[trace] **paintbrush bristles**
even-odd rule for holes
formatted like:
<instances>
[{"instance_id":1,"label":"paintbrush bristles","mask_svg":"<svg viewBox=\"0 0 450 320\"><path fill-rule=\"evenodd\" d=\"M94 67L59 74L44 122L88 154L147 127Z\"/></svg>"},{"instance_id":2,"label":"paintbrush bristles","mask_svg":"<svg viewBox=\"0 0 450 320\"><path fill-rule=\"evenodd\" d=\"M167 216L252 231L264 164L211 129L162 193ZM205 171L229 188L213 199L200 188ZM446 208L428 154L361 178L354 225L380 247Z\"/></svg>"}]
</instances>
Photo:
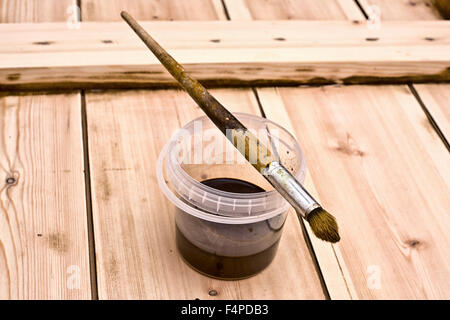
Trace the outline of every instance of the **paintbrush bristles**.
<instances>
[{"instance_id":1,"label":"paintbrush bristles","mask_svg":"<svg viewBox=\"0 0 450 320\"><path fill-rule=\"evenodd\" d=\"M322 208L317 208L310 213L307 217L307 221L308 221L313 232L317 237L323 240L328 242L335 243L339 241L340 237L338 231L338 226L335 218L330 214Z\"/></svg>"}]
</instances>

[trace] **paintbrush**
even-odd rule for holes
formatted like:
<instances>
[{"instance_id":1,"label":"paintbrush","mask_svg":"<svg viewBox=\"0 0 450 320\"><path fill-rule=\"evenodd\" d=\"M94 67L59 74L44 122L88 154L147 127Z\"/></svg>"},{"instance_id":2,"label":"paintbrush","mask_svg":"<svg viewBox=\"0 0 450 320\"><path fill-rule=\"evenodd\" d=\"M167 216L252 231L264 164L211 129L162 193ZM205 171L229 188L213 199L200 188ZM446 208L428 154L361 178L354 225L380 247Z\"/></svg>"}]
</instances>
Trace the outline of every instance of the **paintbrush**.
<instances>
[{"instance_id":1,"label":"paintbrush","mask_svg":"<svg viewBox=\"0 0 450 320\"><path fill-rule=\"evenodd\" d=\"M263 144L235 117L222 105L196 80L192 78L185 72L184 68L163 49L137 22L129 13L122 11L121 16L159 60L171 75L177 80L180 85L193 99L212 121L252 165L294 208L299 216L308 221L314 234L320 239L334 243L340 240L337 223L334 217L322 208L319 204L302 186L296 179L280 162L277 156Z\"/></svg>"}]
</instances>

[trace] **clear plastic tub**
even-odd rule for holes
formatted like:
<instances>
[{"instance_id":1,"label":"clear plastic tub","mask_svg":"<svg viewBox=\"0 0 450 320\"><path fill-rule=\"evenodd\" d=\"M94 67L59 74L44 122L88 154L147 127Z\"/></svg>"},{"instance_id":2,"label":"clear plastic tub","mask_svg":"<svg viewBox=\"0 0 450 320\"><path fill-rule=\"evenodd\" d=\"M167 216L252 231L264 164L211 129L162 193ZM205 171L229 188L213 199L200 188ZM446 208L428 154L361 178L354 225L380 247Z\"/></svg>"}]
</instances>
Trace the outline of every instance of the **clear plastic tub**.
<instances>
[{"instance_id":1,"label":"clear plastic tub","mask_svg":"<svg viewBox=\"0 0 450 320\"><path fill-rule=\"evenodd\" d=\"M245 159L205 115L192 121L178 131L162 150L157 163L157 178L161 189L166 196L176 207L176 225L177 247L184 260L198 271L209 276L222 279L241 279L254 275L269 265L275 255L289 205ZM301 183L304 179L306 167L302 152L294 137L282 127L267 119L249 114L235 113L236 117L266 145L275 150L281 161L296 177ZM206 184L226 178L232 184L227 184L231 190L225 191L214 188ZM245 181L251 193L232 192L235 180Z\"/></svg>"}]
</instances>

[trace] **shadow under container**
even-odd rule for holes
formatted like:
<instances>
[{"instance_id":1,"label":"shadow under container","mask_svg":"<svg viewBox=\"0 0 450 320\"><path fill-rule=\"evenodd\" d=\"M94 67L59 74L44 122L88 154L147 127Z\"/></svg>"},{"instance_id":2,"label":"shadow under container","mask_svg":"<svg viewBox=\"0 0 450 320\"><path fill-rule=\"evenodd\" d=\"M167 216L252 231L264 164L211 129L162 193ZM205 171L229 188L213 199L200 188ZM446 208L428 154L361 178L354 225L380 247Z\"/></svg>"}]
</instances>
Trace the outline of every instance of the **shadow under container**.
<instances>
[{"instance_id":1,"label":"shadow under container","mask_svg":"<svg viewBox=\"0 0 450 320\"><path fill-rule=\"evenodd\" d=\"M161 189L168 199L176 206L175 215L177 248L184 261L197 271L210 277L229 280L243 279L256 274L268 266L274 259L290 205L278 193L245 159L206 116L193 120L180 129L166 145L160 155L157 166L157 177ZM295 138L286 130L270 120L249 114L235 113L236 117L268 147L275 150L282 164L292 172L301 183L304 179L306 168L302 152Z\"/></svg>"}]
</instances>

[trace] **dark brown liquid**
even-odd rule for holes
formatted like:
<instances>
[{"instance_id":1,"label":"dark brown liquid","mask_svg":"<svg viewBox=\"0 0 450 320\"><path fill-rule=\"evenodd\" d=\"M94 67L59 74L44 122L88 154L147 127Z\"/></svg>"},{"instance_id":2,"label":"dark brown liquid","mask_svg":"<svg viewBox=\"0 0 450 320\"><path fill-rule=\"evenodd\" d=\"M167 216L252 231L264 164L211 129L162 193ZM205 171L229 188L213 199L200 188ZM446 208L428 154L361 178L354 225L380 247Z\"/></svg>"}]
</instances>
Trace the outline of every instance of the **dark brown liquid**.
<instances>
[{"instance_id":1,"label":"dark brown liquid","mask_svg":"<svg viewBox=\"0 0 450 320\"><path fill-rule=\"evenodd\" d=\"M209 251L200 248L192 243L177 226L176 231L176 241L178 250L186 262L198 271L209 276L222 279L240 279L249 277L261 271L268 266L275 256L282 227L273 228L270 220L277 221L278 217L263 221L243 225L221 224L201 220L180 211L180 221L190 226L189 232L195 234L207 232L209 237L217 235L211 243L217 247L211 246ZM205 180L202 183L219 190L238 193L250 193L265 192L262 188L245 181L227 178ZM226 255L217 254L216 249L220 251L221 239L231 240L232 248L221 248L232 253ZM248 250L250 244L252 253L248 255L242 254ZM238 242L243 239L241 248Z\"/></svg>"},{"instance_id":2,"label":"dark brown liquid","mask_svg":"<svg viewBox=\"0 0 450 320\"><path fill-rule=\"evenodd\" d=\"M222 191L238 193L253 193L264 192L265 190L258 186L246 181L236 179L228 178L213 178L215 179L210 179L202 181L202 183L208 186Z\"/></svg>"}]
</instances>

